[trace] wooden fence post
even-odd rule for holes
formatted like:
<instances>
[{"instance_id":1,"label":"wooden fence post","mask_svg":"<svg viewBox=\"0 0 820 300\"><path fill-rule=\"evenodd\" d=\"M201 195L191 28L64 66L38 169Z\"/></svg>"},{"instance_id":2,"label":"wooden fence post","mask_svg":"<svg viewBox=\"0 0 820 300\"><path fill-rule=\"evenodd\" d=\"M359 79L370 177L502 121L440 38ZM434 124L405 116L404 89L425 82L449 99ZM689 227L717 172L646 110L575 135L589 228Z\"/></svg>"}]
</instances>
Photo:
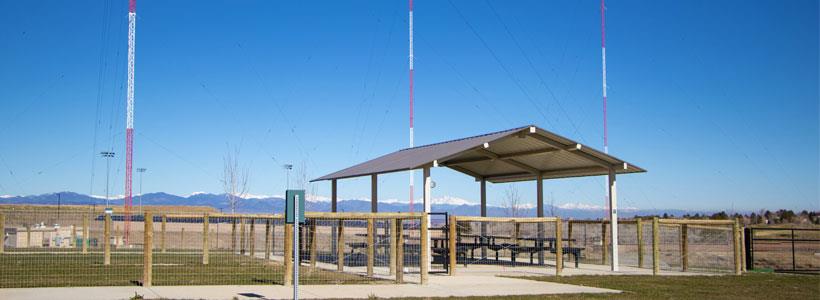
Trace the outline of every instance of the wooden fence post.
<instances>
[{"instance_id":1,"label":"wooden fence post","mask_svg":"<svg viewBox=\"0 0 820 300\"><path fill-rule=\"evenodd\" d=\"M743 234L744 230L744 226L741 218L738 218L738 221L740 224L737 235L738 234L740 238L739 244L741 255L741 261L744 262L746 261L746 248L745 235ZM742 267L741 271L746 273L747 269L745 262L741 264Z\"/></svg>"},{"instance_id":2,"label":"wooden fence post","mask_svg":"<svg viewBox=\"0 0 820 300\"><path fill-rule=\"evenodd\" d=\"M449 260L449 275L451 276L455 275L455 271L457 263L457 240L458 236L457 225L457 219L455 215L451 215L449 221L448 248L449 252L448 256Z\"/></svg>"},{"instance_id":3,"label":"wooden fence post","mask_svg":"<svg viewBox=\"0 0 820 300\"><path fill-rule=\"evenodd\" d=\"M71 224L71 239L69 245L69 246L73 248L77 248L77 242L76 244L77 234L77 227L75 224ZM0 224L0 237L4 234L2 230L2 224ZM2 253L2 249L0 249L0 253ZM0 245L0 248L2 248L2 245ZM1 241L0 244L2 244Z\"/></svg>"},{"instance_id":4,"label":"wooden fence post","mask_svg":"<svg viewBox=\"0 0 820 300\"><path fill-rule=\"evenodd\" d=\"M374 229L374 219L368 217L367 222L367 270L367 276L373 276L374 260L375 250L374 246L375 242Z\"/></svg>"},{"instance_id":5,"label":"wooden fence post","mask_svg":"<svg viewBox=\"0 0 820 300\"><path fill-rule=\"evenodd\" d=\"M90 234L90 230L89 226L90 222L89 220L90 216L86 214L83 219L83 232L82 247L82 251L83 255L88 253L88 248L90 239L89 234Z\"/></svg>"},{"instance_id":6,"label":"wooden fence post","mask_svg":"<svg viewBox=\"0 0 820 300\"><path fill-rule=\"evenodd\" d=\"M638 255L638 267L641 268L643 267L644 256L643 249L643 237L642 220L639 218L636 219L637 233Z\"/></svg>"},{"instance_id":7,"label":"wooden fence post","mask_svg":"<svg viewBox=\"0 0 820 300\"><path fill-rule=\"evenodd\" d=\"M203 218L203 242L202 249L203 253L202 262L203 265L208 265L209 263L209 215L206 213Z\"/></svg>"},{"instance_id":8,"label":"wooden fence post","mask_svg":"<svg viewBox=\"0 0 820 300\"><path fill-rule=\"evenodd\" d=\"M245 233L245 219L242 217L240 217L240 225L239 240L240 254L244 256L246 248L246 243L245 238L246 240Z\"/></svg>"},{"instance_id":9,"label":"wooden fence post","mask_svg":"<svg viewBox=\"0 0 820 300\"><path fill-rule=\"evenodd\" d=\"M563 238L562 229L562 223L560 217L557 217L555 223L556 223L555 232L556 239L555 243L556 257L556 276L560 276L563 268L563 246L562 242Z\"/></svg>"},{"instance_id":10,"label":"wooden fence post","mask_svg":"<svg viewBox=\"0 0 820 300\"><path fill-rule=\"evenodd\" d=\"M5 230L5 215L1 213L0 214L0 254L4 253L4 248Z\"/></svg>"},{"instance_id":11,"label":"wooden fence post","mask_svg":"<svg viewBox=\"0 0 820 300\"><path fill-rule=\"evenodd\" d=\"M741 265L742 263L740 251L740 235L739 233L740 229L740 225L738 219L735 219L733 225L733 231L732 229L733 235L734 265L735 275L742 275L742 269Z\"/></svg>"},{"instance_id":12,"label":"wooden fence post","mask_svg":"<svg viewBox=\"0 0 820 300\"><path fill-rule=\"evenodd\" d=\"M248 236L249 242L249 254L251 257L255 257L255 218L251 218L249 221L249 238Z\"/></svg>"},{"instance_id":13,"label":"wooden fence post","mask_svg":"<svg viewBox=\"0 0 820 300\"><path fill-rule=\"evenodd\" d=\"M28 248L32 247L31 242L31 230L30 225L26 225L26 236L27 234L26 241L26 247Z\"/></svg>"},{"instance_id":14,"label":"wooden fence post","mask_svg":"<svg viewBox=\"0 0 820 300\"><path fill-rule=\"evenodd\" d=\"M310 241L310 263L311 267L315 268L316 267L317 257L317 246L317 227L316 225L317 219L312 219L314 220L311 220L310 232L311 236Z\"/></svg>"},{"instance_id":15,"label":"wooden fence post","mask_svg":"<svg viewBox=\"0 0 820 300\"><path fill-rule=\"evenodd\" d=\"M602 264L606 265L607 263L607 259L608 247L607 230L606 221L602 221L601 224L601 230L602 234L601 238L602 246L602 251L601 256Z\"/></svg>"},{"instance_id":16,"label":"wooden fence post","mask_svg":"<svg viewBox=\"0 0 820 300\"><path fill-rule=\"evenodd\" d=\"M276 236L275 232L276 230L275 223L276 223L275 219L271 219L271 254L272 252L272 255L275 250L276 240Z\"/></svg>"},{"instance_id":17,"label":"wooden fence post","mask_svg":"<svg viewBox=\"0 0 820 300\"><path fill-rule=\"evenodd\" d=\"M161 252L164 253L166 252L166 233L167 215L163 214L161 220L161 241L160 239L161 247Z\"/></svg>"},{"instance_id":18,"label":"wooden fence post","mask_svg":"<svg viewBox=\"0 0 820 300\"><path fill-rule=\"evenodd\" d=\"M265 234L265 253L264 257L265 261L270 259L271 245L271 219L266 219Z\"/></svg>"},{"instance_id":19,"label":"wooden fence post","mask_svg":"<svg viewBox=\"0 0 820 300\"><path fill-rule=\"evenodd\" d=\"M283 285L288 286L292 284L293 270L293 228L294 224L285 224L284 233L284 275Z\"/></svg>"},{"instance_id":20,"label":"wooden fence post","mask_svg":"<svg viewBox=\"0 0 820 300\"><path fill-rule=\"evenodd\" d=\"M687 224L682 224L680 228L681 231L680 234L681 260L682 271L685 272L688 270L688 228Z\"/></svg>"},{"instance_id":21,"label":"wooden fence post","mask_svg":"<svg viewBox=\"0 0 820 300\"><path fill-rule=\"evenodd\" d=\"M143 257L143 287L152 287L152 269L153 261L152 257L153 251L153 217L151 212L146 212L144 215L144 234Z\"/></svg>"},{"instance_id":22,"label":"wooden fence post","mask_svg":"<svg viewBox=\"0 0 820 300\"><path fill-rule=\"evenodd\" d=\"M388 221L389 223L389 235L390 239L389 246L389 275L396 275L396 265L397 249L396 245L397 239L396 237L397 233L397 227L398 219L392 219Z\"/></svg>"},{"instance_id":23,"label":"wooden fence post","mask_svg":"<svg viewBox=\"0 0 820 300\"><path fill-rule=\"evenodd\" d=\"M652 231L653 237L652 241L653 257L653 275L657 275L659 273L660 257L660 250L659 246L660 241L659 234L659 227L658 218L654 216L652 223Z\"/></svg>"},{"instance_id":24,"label":"wooden fence post","mask_svg":"<svg viewBox=\"0 0 820 300\"><path fill-rule=\"evenodd\" d=\"M420 266L420 284L427 284L428 280L428 276L430 261L430 251L428 225L428 213L423 211L420 227L420 245L421 249Z\"/></svg>"},{"instance_id":25,"label":"wooden fence post","mask_svg":"<svg viewBox=\"0 0 820 300\"><path fill-rule=\"evenodd\" d=\"M403 226L403 219L396 218L394 225L396 232L395 238L396 242L395 244L396 248L395 267L395 274L397 283L403 283L404 249Z\"/></svg>"},{"instance_id":26,"label":"wooden fence post","mask_svg":"<svg viewBox=\"0 0 820 300\"><path fill-rule=\"evenodd\" d=\"M572 236L573 234L573 229L572 220L568 220L567 222L568 226L568 230L567 234L568 240L568 246L571 247L573 246Z\"/></svg>"},{"instance_id":27,"label":"wooden fence post","mask_svg":"<svg viewBox=\"0 0 820 300\"><path fill-rule=\"evenodd\" d=\"M111 256L110 228L111 226L111 215L105 212L104 227L104 265L110 265L111 259L110 254Z\"/></svg>"},{"instance_id":28,"label":"wooden fence post","mask_svg":"<svg viewBox=\"0 0 820 300\"><path fill-rule=\"evenodd\" d=\"M231 251L234 255L236 252L236 229L237 225L236 218L232 216L231 219L232 226L231 227Z\"/></svg>"},{"instance_id":29,"label":"wooden fence post","mask_svg":"<svg viewBox=\"0 0 820 300\"><path fill-rule=\"evenodd\" d=\"M337 235L337 250L336 248L337 254L337 271L344 271L344 264L345 260L344 249L345 244L344 239L344 221L340 219L339 221Z\"/></svg>"}]
</instances>

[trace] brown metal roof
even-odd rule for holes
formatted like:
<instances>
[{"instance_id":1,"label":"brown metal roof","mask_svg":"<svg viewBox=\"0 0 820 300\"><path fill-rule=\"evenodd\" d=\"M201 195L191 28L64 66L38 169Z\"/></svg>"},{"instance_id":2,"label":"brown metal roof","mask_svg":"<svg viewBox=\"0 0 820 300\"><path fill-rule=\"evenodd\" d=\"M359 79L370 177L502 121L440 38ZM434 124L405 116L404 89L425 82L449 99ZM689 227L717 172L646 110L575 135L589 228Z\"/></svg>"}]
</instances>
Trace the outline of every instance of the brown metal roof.
<instances>
[{"instance_id":1,"label":"brown metal roof","mask_svg":"<svg viewBox=\"0 0 820 300\"><path fill-rule=\"evenodd\" d=\"M471 137L400 150L312 180L317 181L347 178L418 169L437 165L450 168L473 177L479 180L483 178L493 183L535 180L539 173L544 179L602 175L608 174L609 168L613 168L617 174L643 172L645 170L614 157L548 131L532 126L526 126L517 128Z\"/></svg>"}]
</instances>

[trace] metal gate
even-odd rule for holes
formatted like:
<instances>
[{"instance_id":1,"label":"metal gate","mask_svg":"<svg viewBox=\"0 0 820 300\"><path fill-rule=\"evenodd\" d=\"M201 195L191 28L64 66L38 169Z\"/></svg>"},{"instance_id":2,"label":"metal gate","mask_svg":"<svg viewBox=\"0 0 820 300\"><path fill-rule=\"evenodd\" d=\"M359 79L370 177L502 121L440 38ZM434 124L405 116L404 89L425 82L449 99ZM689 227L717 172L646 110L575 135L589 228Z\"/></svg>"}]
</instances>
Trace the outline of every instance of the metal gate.
<instances>
[{"instance_id":1,"label":"metal gate","mask_svg":"<svg viewBox=\"0 0 820 300\"><path fill-rule=\"evenodd\" d=\"M430 273L445 273L449 272L449 216L447 212L430 212L429 214L431 223L428 229L431 241L430 245L432 258L431 263Z\"/></svg>"},{"instance_id":2,"label":"metal gate","mask_svg":"<svg viewBox=\"0 0 820 300\"><path fill-rule=\"evenodd\" d=\"M751 227L744 230L747 270L768 269L778 272L820 272L820 228L785 228Z\"/></svg>"}]
</instances>

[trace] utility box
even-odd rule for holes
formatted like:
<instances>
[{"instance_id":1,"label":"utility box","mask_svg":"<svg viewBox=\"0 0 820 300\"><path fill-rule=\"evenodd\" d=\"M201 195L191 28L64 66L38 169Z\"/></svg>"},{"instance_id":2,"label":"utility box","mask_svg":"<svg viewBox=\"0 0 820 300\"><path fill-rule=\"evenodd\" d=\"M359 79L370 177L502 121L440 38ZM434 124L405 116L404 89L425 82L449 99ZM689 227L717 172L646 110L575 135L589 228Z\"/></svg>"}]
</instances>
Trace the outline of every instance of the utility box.
<instances>
[{"instance_id":1,"label":"utility box","mask_svg":"<svg viewBox=\"0 0 820 300\"><path fill-rule=\"evenodd\" d=\"M286 190L286 197L285 218L286 224L293 224L297 221L300 225L305 223L305 190ZM295 209L294 204L298 204L299 209L298 211L299 215L297 216L294 215Z\"/></svg>"}]
</instances>

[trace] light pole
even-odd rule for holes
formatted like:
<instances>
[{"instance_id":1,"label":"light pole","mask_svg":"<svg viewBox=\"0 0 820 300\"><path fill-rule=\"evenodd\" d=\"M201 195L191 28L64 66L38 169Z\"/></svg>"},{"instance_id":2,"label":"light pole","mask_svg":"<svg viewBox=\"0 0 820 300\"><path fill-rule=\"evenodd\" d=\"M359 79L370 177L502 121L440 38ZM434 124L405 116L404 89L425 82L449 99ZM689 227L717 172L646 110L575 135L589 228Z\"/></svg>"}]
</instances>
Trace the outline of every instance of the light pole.
<instances>
[{"instance_id":1,"label":"light pole","mask_svg":"<svg viewBox=\"0 0 820 300\"><path fill-rule=\"evenodd\" d=\"M143 209L142 198L143 194L142 189L143 173L148 170L145 168L137 168L136 171L140 174L139 193L139 198L140 214L143 214Z\"/></svg>"},{"instance_id":2,"label":"light pole","mask_svg":"<svg viewBox=\"0 0 820 300\"><path fill-rule=\"evenodd\" d=\"M291 164L284 164L283 167L285 169L286 175L286 190L289 189L289 174L291 169L292 171L293 165Z\"/></svg>"},{"instance_id":3,"label":"light pole","mask_svg":"<svg viewBox=\"0 0 820 300\"><path fill-rule=\"evenodd\" d=\"M108 151L99 152L101 156L106 159L106 189L105 187L106 195L106 209L110 209L109 194L109 186L110 164L110 158L113 158L115 154L116 153Z\"/></svg>"}]
</instances>

